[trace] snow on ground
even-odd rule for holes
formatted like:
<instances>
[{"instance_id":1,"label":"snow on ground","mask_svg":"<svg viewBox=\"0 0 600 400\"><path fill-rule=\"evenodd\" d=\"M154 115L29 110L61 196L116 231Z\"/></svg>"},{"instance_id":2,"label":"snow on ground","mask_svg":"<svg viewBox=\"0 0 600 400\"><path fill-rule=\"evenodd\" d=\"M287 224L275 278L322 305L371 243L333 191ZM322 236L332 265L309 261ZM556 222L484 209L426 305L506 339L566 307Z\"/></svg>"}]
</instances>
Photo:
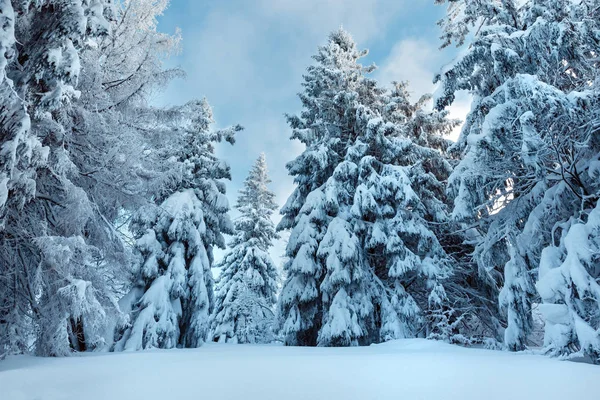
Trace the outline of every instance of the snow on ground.
<instances>
[{"instance_id":1,"label":"snow on ground","mask_svg":"<svg viewBox=\"0 0 600 400\"><path fill-rule=\"evenodd\" d=\"M540 356L476 349L468 349L437 342L415 339L359 348L304 348L217 344L208 344L199 349L161 350L131 353L97 354L66 358L13 357L0 362L0 400L44 400L67 399L90 400L110 399L143 400L224 399L267 400L368 399L503 400L598 399L599 366L555 360Z\"/></svg>"}]
</instances>

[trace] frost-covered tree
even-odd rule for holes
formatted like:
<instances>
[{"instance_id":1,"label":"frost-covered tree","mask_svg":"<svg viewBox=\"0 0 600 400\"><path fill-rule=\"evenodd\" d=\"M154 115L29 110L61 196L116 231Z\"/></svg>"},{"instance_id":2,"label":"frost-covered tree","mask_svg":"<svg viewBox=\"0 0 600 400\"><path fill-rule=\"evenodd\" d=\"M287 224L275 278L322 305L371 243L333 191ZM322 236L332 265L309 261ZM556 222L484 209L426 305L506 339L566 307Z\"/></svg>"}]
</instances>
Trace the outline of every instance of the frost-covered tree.
<instances>
[{"instance_id":1,"label":"frost-covered tree","mask_svg":"<svg viewBox=\"0 0 600 400\"><path fill-rule=\"evenodd\" d=\"M31 119L25 102L21 96L23 89L15 86L13 71L17 64L15 28L18 16L10 0L3 0L0 4L0 205L0 240L2 240L2 255L0 255L0 358L7 353L26 351L28 345L25 336L26 320L19 308L27 304L19 297L20 277L6 256L7 233L5 234L7 214L17 211L35 195L35 170L37 166L44 163L48 155L30 129Z\"/></svg>"},{"instance_id":2,"label":"frost-covered tree","mask_svg":"<svg viewBox=\"0 0 600 400\"><path fill-rule=\"evenodd\" d=\"M274 306L276 302L278 275L277 269L269 254L272 243L278 237L271 216L278 207L274 201L274 194L268 189L269 179L265 156L262 153L253 166L240 191L236 206L241 215L234 221L235 235L230 245L231 249L218 265L221 269L217 284L214 310L211 319L211 329L210 336L213 341L240 343L268 343L273 337L272 326L274 319Z\"/></svg>"},{"instance_id":3,"label":"frost-covered tree","mask_svg":"<svg viewBox=\"0 0 600 400\"><path fill-rule=\"evenodd\" d=\"M585 119L586 123L576 126L578 136L570 137L571 151L561 157L562 164L558 167L562 178L545 192L542 199L530 215L523 236L529 238L531 245L544 247L540 254L539 277L536 287L543 303L539 306L545 319L544 347L550 354L567 356L574 355L588 356L594 363L600 363L600 226L599 222L600 176L600 82L597 78L589 93L581 98L586 100L585 107L589 112Z\"/></svg>"},{"instance_id":4,"label":"frost-covered tree","mask_svg":"<svg viewBox=\"0 0 600 400\"><path fill-rule=\"evenodd\" d=\"M463 222L469 245L473 245L480 278L487 283L489 294L497 293L499 306L505 320L504 343L511 351L525 348L531 328L531 304L537 298L533 282L543 248L553 243L554 229L580 212L581 204L586 211L595 204L595 195L583 178L590 158L596 156L587 148L594 131L593 121L597 95L593 88L598 69L598 5L591 1L534 0L523 2L499 1L449 1L447 17L442 21L444 46L453 42L461 45L470 34L473 38L467 49L450 65L443 69L438 78L441 84L435 105L440 109L452 103L458 90L467 90L473 95L473 104L454 150L462 158L449 180L449 190L454 199L453 218Z\"/></svg>"},{"instance_id":5,"label":"frost-covered tree","mask_svg":"<svg viewBox=\"0 0 600 400\"><path fill-rule=\"evenodd\" d=\"M404 85L398 85L389 94L365 75L375 67L365 68L357 62L367 52L359 52L349 34L340 30L331 34L327 45L321 47L305 77L304 92L299 95L305 108L300 115L288 117L295 138L306 144L306 150L287 167L298 185L282 210L284 216L278 229L291 229L285 268L287 275L279 301L282 332L287 344L334 346L350 346L424 334L448 335L448 325L440 322L448 301L443 283L451 275L452 261L442 247L431 225L444 222L447 211L441 181L450 173L450 166L440 151L448 145L439 135L451 130L453 123L444 119L444 114L428 114L421 110L424 100L414 105L409 102Z\"/></svg>"},{"instance_id":6,"label":"frost-covered tree","mask_svg":"<svg viewBox=\"0 0 600 400\"><path fill-rule=\"evenodd\" d=\"M347 33L341 30L331 34L327 45L320 47L314 58L316 63L309 67L303 83L304 91L299 95L305 109L297 116L288 116L288 122L293 130L292 139L297 139L308 147L305 151L287 167L297 186L280 212L284 215L277 229L292 229L285 254L290 258L283 267L287 275L279 300L282 333L287 344L304 345L316 345L323 318L322 301L320 287L325 275L325 266L317 255L319 244L325 235L329 218L323 211L324 194L321 187L327 180L344 157L355 116L353 112L360 100L373 100L381 91L374 91L375 83L364 79L364 73L372 71L374 67L364 67L357 61L367 53L356 50L355 44ZM321 106L328 103L328 107Z\"/></svg>"},{"instance_id":7,"label":"frost-covered tree","mask_svg":"<svg viewBox=\"0 0 600 400\"><path fill-rule=\"evenodd\" d=\"M116 315L118 309L116 293L108 287L103 274L113 273L102 261L101 251L86 244L81 237L56 237L41 237L37 241L42 253L42 263L41 268L44 274L43 289L38 307L42 317L36 342L37 354L58 356L65 355L74 350L79 352L103 347L106 323L111 314Z\"/></svg>"},{"instance_id":8,"label":"frost-covered tree","mask_svg":"<svg viewBox=\"0 0 600 400\"><path fill-rule=\"evenodd\" d=\"M41 355L62 355L70 352L103 348L113 345L112 328L120 330L127 322L113 300L127 291L131 257L121 225L138 209L166 193L172 193L187 172L182 163L172 164L167 153L174 143L185 149L178 138L196 115L204 115L198 102L165 110L149 106L149 96L171 79L181 75L181 71L165 69L161 61L178 48L179 38L157 32L157 18L167 6L167 0L133 0L118 2L97 0L2 2L2 30L3 79L0 85L2 124L1 146L5 146L0 164L1 185L0 196L7 195L0 206L0 317L0 352L23 352L34 349Z\"/></svg>"},{"instance_id":9,"label":"frost-covered tree","mask_svg":"<svg viewBox=\"0 0 600 400\"><path fill-rule=\"evenodd\" d=\"M129 312L131 320L116 345L115 350L136 350L149 348L198 347L205 341L209 326L209 316L213 306L213 279L211 270L214 246L225 248L223 234L233 234L233 227L228 216L229 205L225 193L224 179L230 179L229 166L214 155L214 144L224 140L234 143L234 132L241 130L238 126L225 130L211 131L212 112L206 101L188 103L179 110L180 121L172 121L179 126L178 136L172 138L173 143L163 151L167 168L178 172L156 197L156 205L142 207L134 217L131 229L137 238L136 247L142 258L133 288L120 304Z\"/></svg>"},{"instance_id":10,"label":"frost-covered tree","mask_svg":"<svg viewBox=\"0 0 600 400\"><path fill-rule=\"evenodd\" d=\"M71 171L69 162L57 148L55 139L64 135L63 122L64 111L71 107L81 93L75 89L81 73L81 52L109 33L109 7L103 1L83 2L48 1L44 2L2 2L3 56L2 87L2 147L0 203L1 232L0 263L3 269L0 273L9 290L1 290L5 298L0 300L2 306L11 304L11 314L4 325L8 330L8 344L2 346L9 352L26 350L25 346L14 344L30 342L32 336L37 336L36 349L43 354L63 354L69 351L69 342L54 346L46 346L41 342L52 339L52 335L42 333L40 329L49 326L48 320L61 320L68 326L69 319L79 318L78 311L61 309L58 293L50 294L49 298L55 301L55 309L50 302L40 303L44 291L67 287L72 277L57 276L52 273L64 269L50 267L51 250L43 245L47 240L64 236L63 246L74 245L73 252L86 251L92 247L81 246L74 231L67 233L64 228L82 221L80 211L84 213L90 209L84 204L80 204L81 192L75 189L72 193L75 207L59 198L49 188L72 189L65 175ZM66 209L74 212L69 218L65 214ZM81 257L87 261L92 257ZM39 349L53 349L48 352Z\"/></svg>"},{"instance_id":11,"label":"frost-covered tree","mask_svg":"<svg viewBox=\"0 0 600 400\"><path fill-rule=\"evenodd\" d=\"M17 41L15 35L15 26L18 16L10 0L3 0L0 4L0 16L1 20L0 41L0 95L1 101L0 108L2 140L0 144L1 148L0 169L0 228L4 227L6 208L13 207L19 209L35 195L35 168L45 162L47 154L31 131L31 120L23 94L26 89L19 80L15 70L18 64Z\"/></svg>"},{"instance_id":12,"label":"frost-covered tree","mask_svg":"<svg viewBox=\"0 0 600 400\"><path fill-rule=\"evenodd\" d=\"M572 352L588 356L596 363L600 363L600 285L599 281L600 227L600 204L583 216L586 220L571 220L567 222L557 246L551 245L542 251L538 283L537 287L544 303L540 306L546 321L546 331L544 344L552 354L568 354Z\"/></svg>"},{"instance_id":13,"label":"frost-covered tree","mask_svg":"<svg viewBox=\"0 0 600 400\"><path fill-rule=\"evenodd\" d=\"M399 192L403 194L405 204L398 206L399 197L379 197L377 202L389 203L389 207L400 208L391 225L398 233L401 240L396 250L382 249L380 244L370 252L374 255L386 254L388 259L396 259L387 265L389 271L396 271L398 258L404 258L404 265L411 265L410 257L415 254L419 260L398 277L393 277L391 286L400 289L397 298L403 298L405 291L415 300L421 316L425 318L424 327L414 323L414 309L411 300L402 301L400 325L396 322L396 326L405 325L404 332L392 334L387 338L414 336L420 331L431 338L464 343L467 339L464 334L471 335L473 330L464 328L468 317L473 324L482 318L471 303L476 296L464 288L465 275L461 252L455 245L461 240L453 231L455 227L448 218L449 200L445 192L446 183L454 162L448 156L447 151L451 142L443 137L450 134L459 121L447 119L447 112L427 111L431 95L424 95L417 102L411 103L407 83L394 83L393 90L386 95L382 114L384 119L396 125L396 132L386 139L380 138L369 144L373 155L403 171L407 178L392 178L399 184ZM390 149L388 155L382 156L379 149L385 147ZM385 220L387 210L379 217ZM397 242L392 236L388 242ZM380 339L385 340L387 336L382 334Z\"/></svg>"}]
</instances>

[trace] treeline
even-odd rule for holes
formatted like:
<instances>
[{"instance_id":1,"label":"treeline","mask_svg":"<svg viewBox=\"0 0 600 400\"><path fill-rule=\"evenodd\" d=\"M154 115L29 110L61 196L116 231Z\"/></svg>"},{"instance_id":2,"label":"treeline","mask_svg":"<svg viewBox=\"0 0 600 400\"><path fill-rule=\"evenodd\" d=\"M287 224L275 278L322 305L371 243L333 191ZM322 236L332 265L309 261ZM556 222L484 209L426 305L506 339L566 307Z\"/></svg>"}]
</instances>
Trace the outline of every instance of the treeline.
<instances>
[{"instance_id":1,"label":"treeline","mask_svg":"<svg viewBox=\"0 0 600 400\"><path fill-rule=\"evenodd\" d=\"M483 345L518 351L533 345L534 307L544 321L543 351L557 356L583 355L596 362L600 356L600 9L598 0L452 1L442 22L442 46L463 46L460 56L437 75L438 93L411 102L406 83L393 83L389 89L368 76L376 67L360 64L367 52L359 50L348 32L332 32L303 77L300 114L286 116L294 139L304 144L306 149L286 166L297 187L281 209L282 221L275 227L271 217L277 210L263 154L252 167L235 204L241 216L232 223L225 188L230 168L214 154L215 143L233 140L240 126L214 131L211 110L205 99L166 109L151 106L150 96L184 72L163 67L162 60L177 49L181 38L158 33L156 20L168 1L134 0L119 2L95 0L35 2L0 0L0 69L0 355L26 353L57 356L76 351L196 347L207 341L261 343L276 341L303 346L354 346L412 337L424 337L467 345ZM468 91L474 99L456 144L445 138L460 122L448 118L446 109L459 91ZM268 253L278 231L290 231L282 277ZM226 256L214 266L213 248L226 248L225 235L233 235ZM221 268L216 284L210 269Z\"/></svg>"}]
</instances>

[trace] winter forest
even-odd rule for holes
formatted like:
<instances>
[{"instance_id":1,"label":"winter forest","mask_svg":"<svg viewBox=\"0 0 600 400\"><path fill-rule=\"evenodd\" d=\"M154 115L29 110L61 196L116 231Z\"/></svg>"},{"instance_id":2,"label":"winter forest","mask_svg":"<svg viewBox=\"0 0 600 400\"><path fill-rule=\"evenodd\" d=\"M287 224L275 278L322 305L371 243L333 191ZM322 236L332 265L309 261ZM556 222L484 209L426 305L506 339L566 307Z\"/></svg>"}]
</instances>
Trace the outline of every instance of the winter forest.
<instances>
[{"instance_id":1,"label":"winter forest","mask_svg":"<svg viewBox=\"0 0 600 400\"><path fill-rule=\"evenodd\" d=\"M379 72L362 43L338 20L328 34L311 43L313 57L301 60L292 107L270 116L287 125L276 133L285 148L285 168L270 169L271 143L255 136L251 149L237 140L247 134L246 116L221 118L228 103L212 109L210 97L160 102L171 84L196 74L170 61L179 53L203 47L201 39L187 43L186 30L163 31L161 19L178 0L79 0L0 0L0 399L49 398L155 398L130 389L92 393L89 387L68 380L89 380L95 368L153 368L154 363L189 369L187 380L202 382L209 370L220 369L219 380L234 363L247 381L262 368L288 368L288 375L301 375L313 368L310 357L326 371L361 371L360 360L370 360L369 369L385 370L389 381L402 371L413 381L404 392L364 386L349 392L328 392L308 378L294 390L294 377L281 378L285 384L255 383L261 391L244 394L194 388L215 398L402 398L471 399L463 392L452 398L452 385L420 391L438 361L469 376L483 362L495 381L482 375L474 399L489 385L508 386L489 398L554 398L593 399L600 368L600 325L600 0L427 0L422 6L440 13L437 25L426 27L437 35L436 50L453 56L426 77L432 93L414 91L409 73ZM253 160L243 175L231 173L237 154ZM551 386L543 390L520 375L536 373ZM275 192L273 179L286 175L291 190ZM226 73L242 74L245 64L232 60ZM23 377L39 382L40 397L34 397ZM461 101L467 102L462 116L450 111ZM194 398L191 392L166 392L178 398ZM275 46L291 46L294 40L281 37ZM57 357L54 370L39 363ZM274 66L282 70L301 58ZM214 77L214 87L230 84ZM336 0L322 7L343 7ZM334 374L329 384L340 390Z\"/></svg>"}]
</instances>

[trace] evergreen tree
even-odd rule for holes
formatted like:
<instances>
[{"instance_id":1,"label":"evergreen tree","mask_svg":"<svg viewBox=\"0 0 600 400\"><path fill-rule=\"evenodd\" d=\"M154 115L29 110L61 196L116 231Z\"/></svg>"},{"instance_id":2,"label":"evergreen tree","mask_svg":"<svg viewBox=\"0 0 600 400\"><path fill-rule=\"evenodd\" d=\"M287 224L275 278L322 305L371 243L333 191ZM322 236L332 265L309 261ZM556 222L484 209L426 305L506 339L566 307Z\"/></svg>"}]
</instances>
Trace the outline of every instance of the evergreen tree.
<instances>
[{"instance_id":1,"label":"evergreen tree","mask_svg":"<svg viewBox=\"0 0 600 400\"><path fill-rule=\"evenodd\" d=\"M112 328L121 331L127 322L116 301L127 289L132 260L127 235L119 226L127 223L132 214L153 199L161 202L174 192L189 171L182 162L174 163L168 157L187 151L179 133L186 130L198 115L206 117L205 107L198 102L167 109L149 107L149 96L157 87L182 74L180 70L165 69L162 60L177 49L180 37L157 33L157 19L169 1L137 0L118 2L97 0L65 1L0 1L1 34L0 129L0 281L0 354L34 351L41 355L65 355L71 352L105 348L113 345ZM223 185L207 183L209 189L202 189L202 209L206 216L208 243L222 243L222 238L212 233L213 226L219 232L219 215L223 207L212 193L224 190ZM203 163L186 163L212 171L215 160L209 157Z\"/></svg>"},{"instance_id":2,"label":"evergreen tree","mask_svg":"<svg viewBox=\"0 0 600 400\"><path fill-rule=\"evenodd\" d=\"M540 309L545 319L544 347L549 354L567 356L586 356L596 363L600 363L600 295L599 276L600 222L599 218L600 180L600 80L596 79L588 91L573 94L580 101L586 101L581 106L587 111L581 125L574 125L575 134L567 139L571 151L562 153L561 159L563 163L557 171L562 178L545 192L542 199L529 216L523 235L529 245L543 247L539 259L539 277L536 287L543 302Z\"/></svg>"},{"instance_id":3,"label":"evergreen tree","mask_svg":"<svg viewBox=\"0 0 600 400\"><path fill-rule=\"evenodd\" d=\"M233 234L233 229L227 213L229 208L222 179L230 179L229 166L216 158L214 154L214 144L223 140L234 143L234 132L241 130L237 127L211 132L212 112L206 101L189 103L180 110L180 137L173 138L175 143L165 149L162 155L167 161L165 168L180 171L156 198L157 206L142 207L133 220L131 228L137 238L136 247L142 258L132 291L121 303L125 309L131 309L131 321L116 344L115 349L136 350L149 348L198 347L205 341L209 329L208 321L213 305L212 251L214 246L225 248L223 234Z\"/></svg>"},{"instance_id":4,"label":"evergreen tree","mask_svg":"<svg viewBox=\"0 0 600 400\"><path fill-rule=\"evenodd\" d=\"M24 345L34 337L38 354L61 355L80 348L79 343L63 339L85 336L83 331L72 331L81 325L82 308L96 308L98 296L64 296L68 292L82 293L73 286L77 280L94 272L95 246L82 245L78 237L82 235L90 210L79 189L72 186L68 177L75 172L64 150L64 137L71 132L62 125L68 112L80 94L76 89L81 72L81 54L87 46L92 46L109 33L109 6L102 1L67 2L63 1L31 2L4 2L0 6L2 17L2 66L0 87L2 122L0 173L0 280L7 286L0 296L0 315L10 306L10 316L0 316L8 331L0 333L1 346L9 352L21 352L27 349ZM55 256L70 246L73 253L90 252L84 257L73 256L73 265L81 265L82 269L58 266ZM98 343L96 330L90 339L90 347ZM90 329L98 325L88 314ZM67 271L77 271L76 275L60 275ZM115 306L109 301L102 305L108 308ZM74 304L80 300L88 304ZM94 279L99 284L103 279ZM77 224L79 229L71 229Z\"/></svg>"},{"instance_id":5,"label":"evergreen tree","mask_svg":"<svg viewBox=\"0 0 600 400\"><path fill-rule=\"evenodd\" d=\"M5 248L10 236L6 233L7 215L14 211L18 211L35 196L35 179L36 167L46 162L47 153L30 129L31 119L27 109L26 103L20 95L22 89L16 86L12 78L17 59L15 29L18 17L10 0L2 0L0 4L0 151L0 240L2 240L2 250L0 254L0 358L7 353L15 353L24 352L28 346L25 332L27 320L19 309L25 306L25 302L19 300L20 276L8 260Z\"/></svg>"},{"instance_id":6,"label":"evergreen tree","mask_svg":"<svg viewBox=\"0 0 600 400\"><path fill-rule=\"evenodd\" d=\"M438 76L441 86L435 103L439 109L453 103L456 91L469 90L475 99L454 151L462 158L449 180L449 190L454 200L453 218L463 223L473 245L480 278L489 288L488 292L498 296L498 305L505 319L504 342L509 350L525 349L532 324L531 305L537 298L532 280L541 260L541 249L554 243L553 229L579 212L582 198L587 215L597 201L592 189L582 177L595 155L589 148L597 97L592 84L597 78L598 30L598 7L591 2L573 2L557 0L530 0L518 6L511 0L501 1L449 1L447 18L442 21L444 46L454 42L460 45L471 32L474 37L468 49Z\"/></svg>"},{"instance_id":7,"label":"evergreen tree","mask_svg":"<svg viewBox=\"0 0 600 400\"><path fill-rule=\"evenodd\" d=\"M387 93L364 75L374 69L361 67L357 60L367 52L358 52L352 38L340 29L330 35L328 45L321 47L305 79L305 90L300 96L305 108L300 116L288 118L294 131L292 138L299 138L308 148L287 167L298 185L282 212L284 216L279 228L292 228L287 250L289 260L285 265L287 276L280 298L281 327L287 344L337 346L365 344L402 337L415 337L425 325L428 334L448 334L448 325L442 327L440 321L447 299L444 282L451 274L453 260L445 253L431 225L444 222L447 209L440 180L449 174L450 166L439 150L448 146L438 135L449 131L454 123L444 119L444 114L428 114L421 110L423 103L410 105L404 85L397 85L393 92Z\"/></svg>"},{"instance_id":8,"label":"evergreen tree","mask_svg":"<svg viewBox=\"0 0 600 400\"><path fill-rule=\"evenodd\" d=\"M2 123L0 127L2 134L0 166L0 228L4 228L6 208L13 207L19 209L35 195L35 168L45 162L47 154L37 139L31 132L31 119L27 109L27 103L23 100L22 95L25 89L20 85L15 87L15 82L19 77L15 72L17 53L15 33L15 24L18 17L10 0L3 0L0 4L0 16L1 20L0 41L0 95L2 99L0 106L0 114Z\"/></svg>"},{"instance_id":9,"label":"evergreen tree","mask_svg":"<svg viewBox=\"0 0 600 400\"><path fill-rule=\"evenodd\" d=\"M293 131L292 137L306 145L306 149L296 160L286 165L297 186L281 211L283 216L277 230L292 229L285 254L290 258L284 266L287 276L279 300L282 333L287 344L304 345L316 345L322 322L322 297L320 287L325 275L325 266L317 255L319 245L325 234L330 219L323 210L324 196L322 187L345 155L348 141L352 139L352 128L355 118L354 112L361 101L367 103L374 100L380 92L373 81L364 79L364 73L370 72L375 68L361 66L357 61L366 55L366 51L359 52L348 34L341 30L331 34L327 44L321 47L314 57L316 63L310 66L304 78L304 92L299 95L304 108L300 116L288 116L288 121Z\"/></svg>"},{"instance_id":10,"label":"evergreen tree","mask_svg":"<svg viewBox=\"0 0 600 400\"><path fill-rule=\"evenodd\" d=\"M272 325L276 300L278 275L276 267L268 253L274 239L278 238L271 216L278 207L274 201L274 195L266 186L271 182L268 176L265 155L261 154L249 173L240 192L236 206L241 215L234 223L235 235L230 245L232 248L219 264L221 271L217 284L215 303L211 324L211 336L213 341L241 343L268 343L272 338Z\"/></svg>"},{"instance_id":11,"label":"evergreen tree","mask_svg":"<svg viewBox=\"0 0 600 400\"><path fill-rule=\"evenodd\" d=\"M387 211L391 207L397 210L391 224L385 221L386 231L395 230L400 239L399 243L392 234L381 242L389 244L384 250L379 244L371 250L372 256L385 255L388 273L378 276L399 292L392 297L393 303L398 302L400 320L391 326L403 326L402 333L388 334L389 338L414 336L421 330L420 317L425 317L425 333L427 337L450 341L465 342L466 338L459 332L458 325L469 312L463 309L471 299L466 297L460 281L462 277L457 256L448 254L449 243L457 241L448 217L449 200L445 192L445 185L452 168L453 161L448 157L447 150L451 142L443 137L459 124L457 120L448 120L447 112L425 111L432 96L424 95L415 104L410 101L407 83L394 83L393 90L386 95L382 117L396 125L396 131L387 138L372 139L370 152L384 162L402 170L404 177L391 178L398 184L398 195L386 194L377 198L377 202L387 204ZM388 155L381 156L380 148L390 148ZM387 219L386 211L381 213L377 222ZM383 187L390 187L386 180L382 180ZM378 266L381 260L371 262ZM382 335L381 339L385 340L387 335Z\"/></svg>"},{"instance_id":12,"label":"evergreen tree","mask_svg":"<svg viewBox=\"0 0 600 400\"><path fill-rule=\"evenodd\" d=\"M572 352L590 357L593 362L600 363L600 287L598 281L598 254L600 254L600 205L596 204L595 208L582 215L586 220L569 220L557 246L551 245L542 251L537 287L544 303L540 306L546 320L544 344L551 353L557 355L566 355Z\"/></svg>"}]
</instances>

